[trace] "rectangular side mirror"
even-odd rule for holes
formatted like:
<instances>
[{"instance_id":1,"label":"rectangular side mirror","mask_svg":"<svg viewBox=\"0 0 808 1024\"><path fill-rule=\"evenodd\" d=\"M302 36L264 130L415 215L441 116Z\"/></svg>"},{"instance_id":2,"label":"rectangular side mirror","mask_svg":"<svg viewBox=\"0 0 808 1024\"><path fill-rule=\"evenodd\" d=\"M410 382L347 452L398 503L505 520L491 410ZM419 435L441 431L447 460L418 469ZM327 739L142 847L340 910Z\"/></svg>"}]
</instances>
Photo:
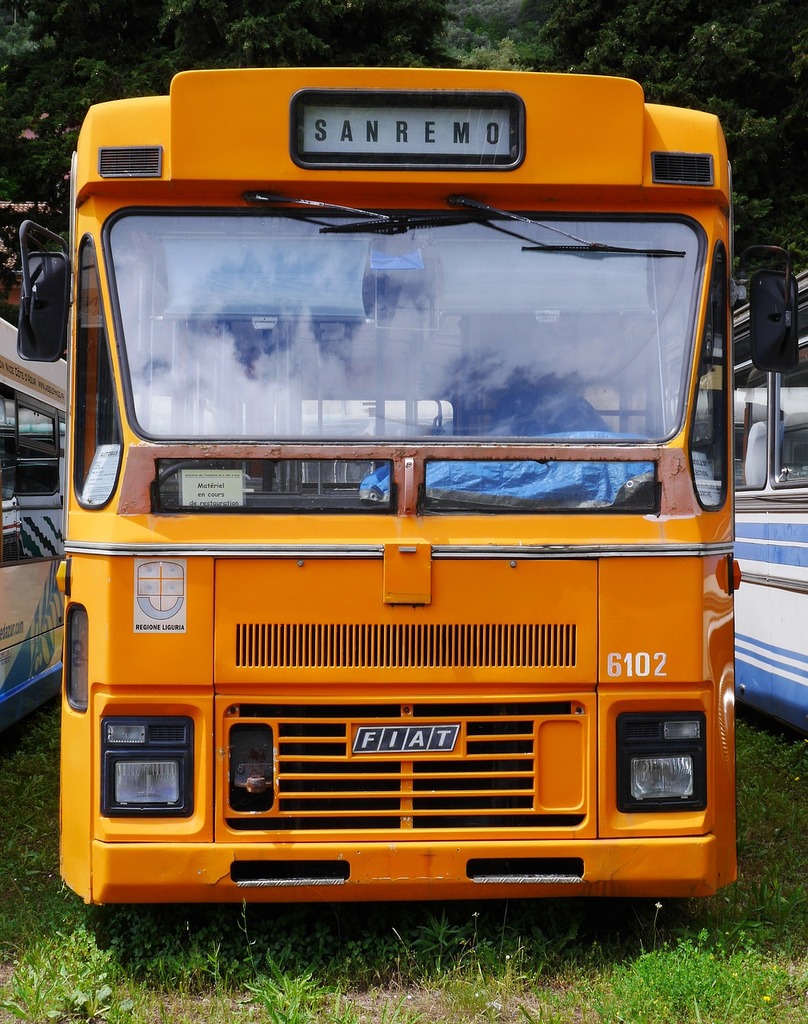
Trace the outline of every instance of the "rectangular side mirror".
<instances>
[{"instance_id":1,"label":"rectangular side mirror","mask_svg":"<svg viewBox=\"0 0 808 1024\"><path fill-rule=\"evenodd\" d=\"M67 346L67 331L70 295L70 266L65 244L61 237L29 221L25 221L20 228L22 283L17 346L20 357L28 360L54 362L64 357ZM49 250L42 248L43 243L57 244L59 248ZM32 249L32 242L38 248Z\"/></svg>"},{"instance_id":2,"label":"rectangular side mirror","mask_svg":"<svg viewBox=\"0 0 808 1024\"><path fill-rule=\"evenodd\" d=\"M796 365L798 354L797 282L793 274L772 270L757 270L751 277L749 294L750 312L750 339L752 359L757 368L768 371L785 371Z\"/></svg>"}]
</instances>

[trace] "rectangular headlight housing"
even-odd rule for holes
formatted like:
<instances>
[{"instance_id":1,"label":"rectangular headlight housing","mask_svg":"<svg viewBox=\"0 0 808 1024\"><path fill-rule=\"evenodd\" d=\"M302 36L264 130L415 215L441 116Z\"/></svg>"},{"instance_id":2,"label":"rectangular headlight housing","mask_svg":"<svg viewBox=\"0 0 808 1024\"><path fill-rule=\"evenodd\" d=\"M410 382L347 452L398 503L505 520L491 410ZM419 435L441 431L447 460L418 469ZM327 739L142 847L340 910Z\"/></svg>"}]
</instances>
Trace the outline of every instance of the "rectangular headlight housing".
<instances>
[{"instance_id":1,"label":"rectangular headlight housing","mask_svg":"<svg viewBox=\"0 0 808 1024\"><path fill-rule=\"evenodd\" d=\"M133 816L189 816L193 810L193 722L189 717L106 717L101 722L102 784L102 814L110 817Z\"/></svg>"},{"instance_id":2,"label":"rectangular headlight housing","mask_svg":"<svg viewBox=\"0 0 808 1024\"><path fill-rule=\"evenodd\" d=\"M671 811L685 809L704 809L707 803L706 782L706 718L702 712L678 712L669 714L627 713L617 717L617 785L618 809L624 812L651 811Z\"/></svg>"}]
</instances>

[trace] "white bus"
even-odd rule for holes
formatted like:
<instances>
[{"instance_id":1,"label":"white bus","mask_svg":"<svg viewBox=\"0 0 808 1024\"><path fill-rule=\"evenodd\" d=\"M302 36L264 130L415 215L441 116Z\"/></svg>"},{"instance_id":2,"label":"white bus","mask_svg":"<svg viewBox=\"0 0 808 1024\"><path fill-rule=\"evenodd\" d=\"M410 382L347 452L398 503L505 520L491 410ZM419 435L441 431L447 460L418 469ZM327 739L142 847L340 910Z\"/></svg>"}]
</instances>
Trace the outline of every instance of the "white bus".
<instances>
[{"instance_id":1,"label":"white bus","mask_svg":"<svg viewBox=\"0 0 808 1024\"><path fill-rule=\"evenodd\" d=\"M2 550L0 554L0 731L7 728L59 692L62 662L63 598L56 585L56 572L63 553L63 484L66 362L34 365L18 360L15 327L0 319L0 480L2 484Z\"/></svg>"},{"instance_id":2,"label":"white bus","mask_svg":"<svg viewBox=\"0 0 808 1024\"><path fill-rule=\"evenodd\" d=\"M799 358L796 366L786 372L768 373L755 368L750 359L748 306L740 309L735 318L735 405L736 557L742 566L743 582L736 595L736 697L742 702L808 735L808 271L798 275Z\"/></svg>"}]
</instances>

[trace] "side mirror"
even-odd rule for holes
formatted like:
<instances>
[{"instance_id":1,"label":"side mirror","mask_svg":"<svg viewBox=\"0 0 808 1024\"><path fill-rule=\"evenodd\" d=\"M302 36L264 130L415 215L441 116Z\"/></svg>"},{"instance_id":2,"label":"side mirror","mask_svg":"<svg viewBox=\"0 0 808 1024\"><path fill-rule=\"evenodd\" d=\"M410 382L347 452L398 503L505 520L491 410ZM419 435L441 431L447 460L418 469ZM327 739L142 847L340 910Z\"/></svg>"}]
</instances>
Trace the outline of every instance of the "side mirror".
<instances>
[{"instance_id":1,"label":"side mirror","mask_svg":"<svg viewBox=\"0 0 808 1024\"><path fill-rule=\"evenodd\" d=\"M797 313L798 299L796 277L781 272L770 270L758 270L751 276L749 297L750 307L750 340L753 363L759 368L768 371L787 371L797 364L798 356L798 320Z\"/></svg>"},{"instance_id":2,"label":"side mirror","mask_svg":"<svg viewBox=\"0 0 808 1024\"><path fill-rule=\"evenodd\" d=\"M18 354L24 359L37 361L54 362L64 357L67 346L67 332L70 292L70 267L65 243L61 237L30 221L24 221L20 228L22 282L17 344ZM44 245L58 245L59 249L45 249Z\"/></svg>"},{"instance_id":3,"label":"side mirror","mask_svg":"<svg viewBox=\"0 0 808 1024\"><path fill-rule=\"evenodd\" d=\"M784 259L785 270L759 269L751 274L749 286L749 321L751 354L754 365L764 371L786 371L794 367L798 360L798 292L796 279L793 273L789 254L779 247L756 246L742 254L742 264L750 252L761 252Z\"/></svg>"}]
</instances>

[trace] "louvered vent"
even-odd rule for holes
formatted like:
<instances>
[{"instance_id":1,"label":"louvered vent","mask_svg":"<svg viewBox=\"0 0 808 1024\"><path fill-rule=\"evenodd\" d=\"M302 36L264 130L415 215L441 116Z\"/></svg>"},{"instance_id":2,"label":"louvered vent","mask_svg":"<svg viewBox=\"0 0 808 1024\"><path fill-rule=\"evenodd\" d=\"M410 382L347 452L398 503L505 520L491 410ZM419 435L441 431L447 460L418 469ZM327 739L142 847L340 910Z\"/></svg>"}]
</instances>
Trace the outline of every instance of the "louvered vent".
<instances>
[{"instance_id":1,"label":"louvered vent","mask_svg":"<svg viewBox=\"0 0 808 1024\"><path fill-rule=\"evenodd\" d=\"M236 626L236 666L241 667L299 668L339 668L574 667L577 655L577 627L573 624L489 624L349 624L241 623Z\"/></svg>"},{"instance_id":2,"label":"louvered vent","mask_svg":"<svg viewBox=\"0 0 808 1024\"><path fill-rule=\"evenodd\" d=\"M711 186L714 184L713 159L711 154L656 152L652 154L652 179L654 183L668 184Z\"/></svg>"},{"instance_id":3,"label":"louvered vent","mask_svg":"<svg viewBox=\"0 0 808 1024\"><path fill-rule=\"evenodd\" d=\"M662 738L662 722L659 720L655 721L639 720L630 720L625 723L625 733L626 739L635 740L658 740Z\"/></svg>"},{"instance_id":4,"label":"louvered vent","mask_svg":"<svg viewBox=\"0 0 808 1024\"><path fill-rule=\"evenodd\" d=\"M160 177L162 173L162 147L157 146L149 147L105 147L99 148L99 176L106 178Z\"/></svg>"}]
</instances>

